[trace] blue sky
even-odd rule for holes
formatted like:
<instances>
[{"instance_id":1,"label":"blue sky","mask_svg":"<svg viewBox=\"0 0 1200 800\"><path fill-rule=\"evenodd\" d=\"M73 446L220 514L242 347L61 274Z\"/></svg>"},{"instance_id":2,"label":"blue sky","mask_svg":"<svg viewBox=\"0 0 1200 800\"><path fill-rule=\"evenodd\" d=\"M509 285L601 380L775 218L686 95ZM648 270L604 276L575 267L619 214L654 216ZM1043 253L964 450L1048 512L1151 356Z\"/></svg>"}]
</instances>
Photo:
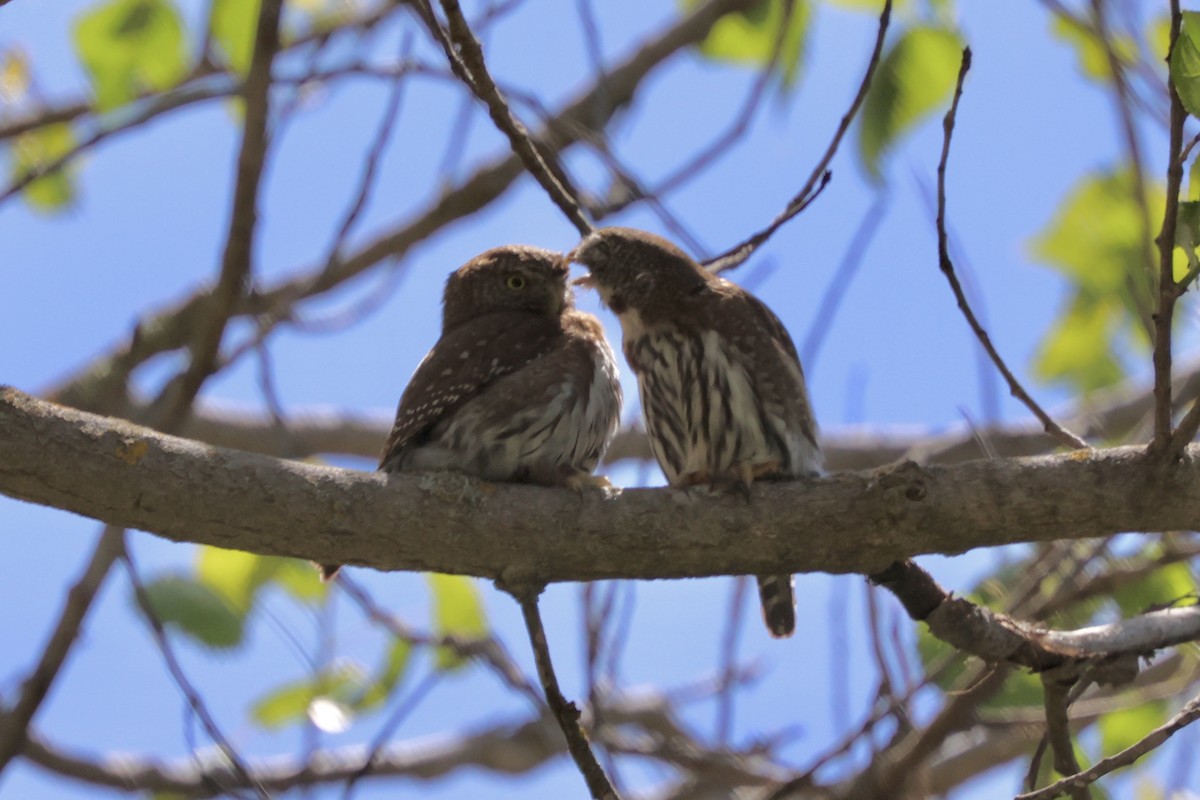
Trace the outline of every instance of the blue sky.
<instances>
[{"instance_id":1,"label":"blue sky","mask_svg":"<svg viewBox=\"0 0 1200 800\"><path fill-rule=\"evenodd\" d=\"M229 108L215 102L152 124L88 154L79 173L79 202L67 213L41 217L17 201L1 206L0 380L31 392L47 387L128 333L139 314L185 296L218 271L238 137ZM906 140L886 165L886 188L866 181L846 140L825 194L733 277L750 282L802 342L855 227L882 191L887 215L807 377L823 428L911 426L936 429L986 417L976 348L937 267L934 229L923 186L933 187L941 127L932 121ZM1071 51L1051 36L1048 17L1037 3L960 3L959 25L976 54L959 117L948 185L951 221L994 342L1022 378L1063 298L1058 275L1031 261L1029 243L1081 175L1120 160L1111 99L1080 77ZM446 229L408 254L401 288L360 324L327 337L286 330L271 338L272 369L285 410L322 405L389 414L412 369L437 336L441 284L449 271L482 250L507 241L567 249L577 235L531 180L525 179L483 214ZM711 171L667 198L667 205L716 253L770 221L808 175L854 93L875 33L875 18L820 4L798 91L768 101L744 141ZM754 619L742 646L767 672L738 705L738 737L804 720L804 728L785 752L799 763L820 750L848 715L857 720L875 683L864 639L862 579L804 575L798 583L803 628L791 641L771 642ZM181 756L188 752L180 697L130 606L128 585L114 573L36 727L74 748ZM314 97L277 140L265 173L256 271L268 283L321 261L354 190L387 93L380 81L356 80ZM0 498L0 531L6 554L0 598L0 694L10 699L55 620L63 594L98 535L94 522ZM652 77L612 130L614 146L626 165L652 185L722 129L754 79L751 71L708 62L689 52ZM431 185L465 174L505 144L478 114L456 173L445 176L436 157L462 103L455 87L428 79L410 83L374 196L351 242L363 240L428 203ZM311 646L316 625L276 595L241 652L219 656L179 641L186 668L235 742L253 756L295 750L297 735L260 732L244 715L248 701L305 669L281 627ZM623 678L631 685L680 686L713 670L730 580L640 583ZM490 33L487 53L494 76L556 105L582 84L590 68L573 4L531 0ZM39 89L48 99L75 96L86 87L67 34L84 2L15 0L0 10L0 48L19 45L31 56ZM441 684L397 734L415 736L526 711L478 670ZM471 772L429 787L410 783L363 788L361 797L579 796L579 778L563 762L511 783ZM675 17L673 3L597 2L604 53L612 60ZM579 695L578 589L562 585L546 595L547 625L571 695ZM3 797L94 798L105 793L59 782L20 762L0 780ZM418 576L359 573L379 598L420 623L428 618L426 592ZM257 364L248 358L205 386L205 399L261 406ZM192 550L137 533L131 537L144 573L188 568ZM515 606L484 586L489 616L522 664L531 665ZM927 559L939 578L958 589L995 562L995 554L977 553L956 559ZM377 641L343 602L338 642L350 657L373 663ZM304 310L313 320L337 313L380 291L378 277L367 277ZM582 183L603 191L595 160L577 155L569 161ZM1001 420L1023 420L1025 412L1001 388L995 398ZM374 39L379 53L400 51L401 29L391 24ZM1158 131L1146 131L1148 161L1157 172L1166 148ZM661 231L658 221L639 208L613 221ZM1016 787L1008 774L963 796L990 796ZM136 376L151 390L173 364L153 363ZM1030 381L1041 401L1052 406L1068 396ZM700 705L690 717L711 730L712 708ZM368 721L333 743L360 739L377 721ZM628 468L613 476L620 485L638 482L640 473ZM634 783L662 776L634 768ZM188 1L184 14L195 23L200 6ZM604 316L614 343L620 329ZM627 398L637 397L626 370Z\"/></svg>"}]
</instances>

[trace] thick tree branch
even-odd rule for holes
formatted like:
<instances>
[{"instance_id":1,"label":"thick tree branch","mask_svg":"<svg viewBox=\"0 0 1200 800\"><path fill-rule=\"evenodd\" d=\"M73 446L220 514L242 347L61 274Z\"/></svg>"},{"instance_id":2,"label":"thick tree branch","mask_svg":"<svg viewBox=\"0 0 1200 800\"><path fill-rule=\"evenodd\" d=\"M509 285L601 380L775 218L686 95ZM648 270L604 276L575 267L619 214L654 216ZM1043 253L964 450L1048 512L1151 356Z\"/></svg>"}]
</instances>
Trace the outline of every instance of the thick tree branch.
<instances>
[{"instance_id":1,"label":"thick tree branch","mask_svg":"<svg viewBox=\"0 0 1200 800\"><path fill-rule=\"evenodd\" d=\"M442 571L509 580L565 581L696 577L777 570L875 573L894 561L922 553L960 553L975 547L1106 535L1126 531L1200 528L1200 446L1177 465L1149 459L1137 448L1084 451L1040 458L970 462L952 467L919 467L911 462L880 471L756 486L749 507L731 498L697 498L664 489L630 490L614 501L537 487L488 485L452 473L386 476L287 461L209 446L47 403L10 388L0 392L0 493L174 539L325 562L339 561L389 570Z\"/></svg>"}]
</instances>

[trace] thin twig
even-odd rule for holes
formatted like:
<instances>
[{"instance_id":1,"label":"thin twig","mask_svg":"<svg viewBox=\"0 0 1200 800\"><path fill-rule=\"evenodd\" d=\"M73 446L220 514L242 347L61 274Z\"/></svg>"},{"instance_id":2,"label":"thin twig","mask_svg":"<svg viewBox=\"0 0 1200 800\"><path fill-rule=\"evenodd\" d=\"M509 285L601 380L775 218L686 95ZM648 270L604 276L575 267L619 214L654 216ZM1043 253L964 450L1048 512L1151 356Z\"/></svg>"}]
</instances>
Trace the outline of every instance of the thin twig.
<instances>
[{"instance_id":1,"label":"thin twig","mask_svg":"<svg viewBox=\"0 0 1200 800\"><path fill-rule=\"evenodd\" d=\"M1151 259L1153 246L1146 174L1132 104L1132 99L1123 61L1114 46L1106 15L1107 0L1091 0L1094 23L1094 36L1103 49L1112 79L1117 113L1132 172L1133 181L1134 203L1138 211L1143 258ZM1125 281L1141 322L1152 341L1155 334L1150 305L1152 298L1144 296L1146 281L1141 274L1130 274ZM1152 277L1154 271L1147 262L1146 273ZM1134 268L1141 270L1140 264Z\"/></svg>"},{"instance_id":2,"label":"thin twig","mask_svg":"<svg viewBox=\"0 0 1200 800\"><path fill-rule=\"evenodd\" d=\"M564 186L561 172L556 174L532 140L526 127L514 116L487 69L481 47L471 30L456 0L439 0L449 25L449 35L437 22L430 7L422 16L442 45L452 69L485 105L498 129L508 137L513 150L521 159L527 169L542 186L554 202L583 236L594 229L576 200Z\"/></svg>"},{"instance_id":3,"label":"thin twig","mask_svg":"<svg viewBox=\"0 0 1200 800\"><path fill-rule=\"evenodd\" d=\"M405 85L405 71L401 70L396 73L379 126L364 163L354 200L344 216L337 233L327 253L327 271L338 260L345 242L365 208L375 182L383 154L399 116ZM412 48L411 37L406 36L401 46L400 64L406 64Z\"/></svg>"},{"instance_id":4,"label":"thin twig","mask_svg":"<svg viewBox=\"0 0 1200 800\"><path fill-rule=\"evenodd\" d=\"M91 606L121 550L122 529L106 525L82 574L68 592L62 611L49 640L42 650L38 664L23 682L19 698L13 706L0 712L0 774L4 770L14 756L21 752L26 740L30 723L47 695L68 656Z\"/></svg>"},{"instance_id":5,"label":"thin twig","mask_svg":"<svg viewBox=\"0 0 1200 800\"><path fill-rule=\"evenodd\" d=\"M798 193L790 200L783 212L772 221L770 225L705 264L713 272L720 273L735 268L746 261L780 227L803 211L822 191L830 179L829 165L836 154L842 140L865 99L880 61L885 38L890 21L893 0L885 0L880 17L877 37L864 76L850 107L843 117L825 152Z\"/></svg>"},{"instance_id":6,"label":"thin twig","mask_svg":"<svg viewBox=\"0 0 1200 800\"><path fill-rule=\"evenodd\" d=\"M1046 720L1046 738L1053 753L1055 769L1061 774L1077 774L1081 769L1074 752L1074 746L1070 734L1068 710L1068 695L1072 684L1060 682L1050 675L1043 675L1044 709ZM1091 800L1091 794L1086 786L1073 786L1070 790L1073 800Z\"/></svg>"},{"instance_id":7,"label":"thin twig","mask_svg":"<svg viewBox=\"0 0 1200 800\"><path fill-rule=\"evenodd\" d=\"M402 620L379 605L365 589L350 576L343 573L339 576L337 587L345 592L360 608L369 619L389 632L392 636L418 646L445 648L463 660L477 660L491 669L506 687L529 699L532 705L540 711L544 708L543 698L536 688L525 676L509 655L502 642L490 636L477 639L466 639L454 636L441 636L425 634L411 628Z\"/></svg>"},{"instance_id":8,"label":"thin twig","mask_svg":"<svg viewBox=\"0 0 1200 800\"><path fill-rule=\"evenodd\" d=\"M886 199L881 193L873 202L860 222L843 257L819 302L817 314L810 326L800 351L801 361L809 375L813 373L815 362L826 335L831 328L841 303L859 270L869 246L883 219L886 208Z\"/></svg>"},{"instance_id":9,"label":"thin twig","mask_svg":"<svg viewBox=\"0 0 1200 800\"><path fill-rule=\"evenodd\" d=\"M425 698L442 676L434 669L424 677L389 717L379 730L360 768L347 779L342 796L343 800L350 800L354 789L360 780L370 775L374 766L393 735L399 727Z\"/></svg>"},{"instance_id":10,"label":"thin twig","mask_svg":"<svg viewBox=\"0 0 1200 800\"><path fill-rule=\"evenodd\" d=\"M264 0L260 9L251 64L243 91L245 114L230 220L219 279L208 299L208 312L191 341L191 359L177 386L177 392L168 401L155 424L175 428L189 412L193 401L204 383L215 370L221 341L230 318L236 314L238 300L249 286L256 228L259 189L268 147L269 100L272 64L278 49L282 0Z\"/></svg>"},{"instance_id":11,"label":"thin twig","mask_svg":"<svg viewBox=\"0 0 1200 800\"><path fill-rule=\"evenodd\" d=\"M118 546L120 560L124 563L137 603L149 627L169 672L186 700L190 709L196 714L208 735L221 751L244 786L250 787L261 800L270 800L270 795L254 776L217 724L200 695L183 671L161 621L154 610L152 602L124 540L123 533Z\"/></svg>"},{"instance_id":12,"label":"thin twig","mask_svg":"<svg viewBox=\"0 0 1200 800\"><path fill-rule=\"evenodd\" d=\"M1171 458L1177 458L1188 441L1172 435L1171 368L1172 357L1171 346L1172 325L1176 298L1173 264L1178 217L1179 197L1183 174L1183 165L1178 156L1183 146L1183 128L1187 115L1168 69L1168 89L1170 100L1169 146L1165 207L1162 227L1157 240L1159 250L1158 305L1155 317L1155 332L1153 356L1155 400L1154 433L1150 451L1164 454ZM1178 42L1182 20L1179 0L1171 0L1170 46L1168 52L1168 63Z\"/></svg>"},{"instance_id":13,"label":"thin twig","mask_svg":"<svg viewBox=\"0 0 1200 800\"><path fill-rule=\"evenodd\" d=\"M509 590L519 604L534 654L538 673L548 703L555 716L566 739L570 753L587 784L593 800L619 800L618 796L591 749L587 736L579 722L580 712L574 704L567 701L562 693L552 664L548 643L538 607L538 596L540 589L514 589Z\"/></svg>"},{"instance_id":14,"label":"thin twig","mask_svg":"<svg viewBox=\"0 0 1200 800\"><path fill-rule=\"evenodd\" d=\"M939 267L948 280L959 307L974 333L1008 384L1011 394L1023 403L1039 420L1047 433L1055 438L1059 443L1074 449L1085 449L1089 447L1082 439L1058 425L1025 390L1007 366L973 312L955 272L949 252L946 222L946 206L945 175L955 121L964 81L971 64L971 52L969 47L963 49L963 55L952 102L943 122L944 139L937 171L937 216L936 220L938 244Z\"/></svg>"},{"instance_id":15,"label":"thin twig","mask_svg":"<svg viewBox=\"0 0 1200 800\"><path fill-rule=\"evenodd\" d=\"M739 672L737 660L738 640L744 628L745 617L744 610L749 580L748 576L736 576L732 582L729 606L719 657L716 731L715 736L717 742L722 745L728 745L733 733L733 725L736 678Z\"/></svg>"},{"instance_id":16,"label":"thin twig","mask_svg":"<svg viewBox=\"0 0 1200 800\"><path fill-rule=\"evenodd\" d=\"M1018 795L1014 800L1047 800L1067 794L1074 788L1093 784L1102 777L1118 769L1132 765L1142 756L1158 748L1178 731L1200 719L1200 696L1196 696L1184 705L1176 715L1133 745L1112 756L1102 759L1089 769L1077 773L1036 791Z\"/></svg>"}]
</instances>

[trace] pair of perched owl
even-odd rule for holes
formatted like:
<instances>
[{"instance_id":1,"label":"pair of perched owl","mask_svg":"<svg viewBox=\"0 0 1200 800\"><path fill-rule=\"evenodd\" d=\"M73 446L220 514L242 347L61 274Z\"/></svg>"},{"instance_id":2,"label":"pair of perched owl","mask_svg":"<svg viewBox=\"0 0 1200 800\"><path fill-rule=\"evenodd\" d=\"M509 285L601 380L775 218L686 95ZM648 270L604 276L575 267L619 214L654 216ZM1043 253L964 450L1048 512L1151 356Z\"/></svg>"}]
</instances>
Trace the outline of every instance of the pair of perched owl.
<instances>
[{"instance_id":1,"label":"pair of perched owl","mask_svg":"<svg viewBox=\"0 0 1200 800\"><path fill-rule=\"evenodd\" d=\"M615 359L596 318L575 309L568 279L569 262L579 262L590 272L575 283L595 288L621 322L625 357L637 376L646 428L655 455L671 486L747 487L756 479L808 476L820 473L821 457L801 366L795 347L780 320L756 297L707 271L672 244L652 234L625 228L604 228L589 235L567 257L534 247L508 246L487 251L453 273L445 286L442 336L422 361L400 400L395 424L383 450L381 471L459 470L488 480L579 487L595 480L591 475L616 432L622 398ZM796 626L791 576L760 576L758 580L766 625L774 636L789 636Z\"/></svg>"}]
</instances>

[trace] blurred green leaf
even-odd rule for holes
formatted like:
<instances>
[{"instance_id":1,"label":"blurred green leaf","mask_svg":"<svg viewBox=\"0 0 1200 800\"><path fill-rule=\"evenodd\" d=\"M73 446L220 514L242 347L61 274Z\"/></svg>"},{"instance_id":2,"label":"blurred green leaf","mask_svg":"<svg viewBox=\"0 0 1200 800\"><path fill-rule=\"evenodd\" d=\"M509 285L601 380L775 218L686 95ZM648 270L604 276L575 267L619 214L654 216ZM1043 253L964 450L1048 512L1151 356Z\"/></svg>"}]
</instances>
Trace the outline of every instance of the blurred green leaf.
<instances>
[{"instance_id":1,"label":"blurred green leaf","mask_svg":"<svg viewBox=\"0 0 1200 800\"><path fill-rule=\"evenodd\" d=\"M245 552L202 545L197 551L196 578L222 596L244 615L250 611L258 588L271 579L277 568L277 562L281 560Z\"/></svg>"},{"instance_id":2,"label":"blurred green leaf","mask_svg":"<svg viewBox=\"0 0 1200 800\"><path fill-rule=\"evenodd\" d=\"M1155 18L1147 27L1146 36L1153 58L1157 60L1166 60L1169 51L1170 41L1170 13L1164 13Z\"/></svg>"},{"instance_id":3,"label":"blurred green leaf","mask_svg":"<svg viewBox=\"0 0 1200 800\"><path fill-rule=\"evenodd\" d=\"M1098 82L1110 82L1112 75L1108 54L1102 41L1093 31L1080 27L1061 15L1053 15L1052 33L1075 49L1081 72L1087 77ZM1136 63L1138 56L1138 47L1136 42L1128 36L1119 35L1111 38L1111 45L1115 54L1123 64Z\"/></svg>"},{"instance_id":4,"label":"blurred green leaf","mask_svg":"<svg viewBox=\"0 0 1200 800\"><path fill-rule=\"evenodd\" d=\"M1116 754L1139 741L1152 730L1163 724L1167 717L1167 706L1164 700L1152 700L1105 714L1099 719L1098 726L1100 731L1102 756L1106 757Z\"/></svg>"},{"instance_id":5,"label":"blurred green leaf","mask_svg":"<svg viewBox=\"0 0 1200 800\"><path fill-rule=\"evenodd\" d=\"M955 84L962 57L962 40L954 33L944 28L917 26L906 31L883 56L864 104L859 129L860 156L870 177L879 181L882 158L898 139L936 109L949 98Z\"/></svg>"},{"instance_id":6,"label":"blurred green leaf","mask_svg":"<svg viewBox=\"0 0 1200 800\"><path fill-rule=\"evenodd\" d=\"M1033 366L1035 374L1042 380L1066 382L1085 393L1114 384L1124 377L1124 369L1113 353L1114 340L1123 318L1119 303L1084 298L1077 296L1066 312L1061 314L1040 344Z\"/></svg>"},{"instance_id":7,"label":"blurred green leaf","mask_svg":"<svg viewBox=\"0 0 1200 800\"><path fill-rule=\"evenodd\" d=\"M884 0L825 0L828 4L848 9L849 10L865 12L877 15L881 12L884 4ZM894 0L893 5L893 12L905 7L909 4L907 0Z\"/></svg>"},{"instance_id":8,"label":"blurred green leaf","mask_svg":"<svg viewBox=\"0 0 1200 800\"><path fill-rule=\"evenodd\" d=\"M479 593L471 579L464 576L435 573L427 573L426 577L433 595L433 629L438 636L452 636L466 640L481 638L487 635L489 629ZM436 666L439 670L450 671L463 666L464 661L450 649L442 647L437 649Z\"/></svg>"},{"instance_id":9,"label":"blurred green leaf","mask_svg":"<svg viewBox=\"0 0 1200 800\"><path fill-rule=\"evenodd\" d=\"M71 152L76 146L76 139L69 125L61 123L41 127L17 137L12 146L12 156L11 181L18 181L52 163ZM65 167L54 170L31 182L22 192L26 201L35 210L46 212L60 210L69 205L75 198L74 186L70 169Z\"/></svg>"},{"instance_id":10,"label":"blurred green leaf","mask_svg":"<svg viewBox=\"0 0 1200 800\"><path fill-rule=\"evenodd\" d=\"M1170 57L1169 72L1177 93L1184 106L1192 116L1200 116L1200 12L1189 11L1183 12L1182 29Z\"/></svg>"},{"instance_id":11,"label":"blurred green leaf","mask_svg":"<svg viewBox=\"0 0 1200 800\"><path fill-rule=\"evenodd\" d=\"M233 71L243 76L248 74L252 58L256 28L262 0L213 0L210 24L213 38L219 52Z\"/></svg>"},{"instance_id":12,"label":"blurred green leaf","mask_svg":"<svg viewBox=\"0 0 1200 800\"><path fill-rule=\"evenodd\" d=\"M233 647L241 642L244 630L242 615L222 596L209 587L185 576L173 575L156 579L145 587L150 607L164 626L172 626L211 648L222 649Z\"/></svg>"},{"instance_id":13,"label":"blurred green leaf","mask_svg":"<svg viewBox=\"0 0 1200 800\"><path fill-rule=\"evenodd\" d=\"M311 562L290 558L280 560L274 575L275 582L294 598L302 602L313 604L323 603L328 596L330 586L320 580L317 569Z\"/></svg>"},{"instance_id":14,"label":"blurred green leaf","mask_svg":"<svg viewBox=\"0 0 1200 800\"><path fill-rule=\"evenodd\" d=\"M15 104L24 100L27 95L31 79L31 72L28 58L24 50L14 46L6 49L0 57L0 101L9 104Z\"/></svg>"},{"instance_id":15,"label":"blurred green leaf","mask_svg":"<svg viewBox=\"0 0 1200 800\"><path fill-rule=\"evenodd\" d=\"M187 62L183 25L178 11L166 0L111 0L86 11L75 24L74 37L76 50L90 78L99 109L103 111L118 107L148 90L161 91L176 85L186 72Z\"/></svg>"},{"instance_id":16,"label":"blurred green leaf","mask_svg":"<svg viewBox=\"0 0 1200 800\"><path fill-rule=\"evenodd\" d=\"M292 682L269 692L254 703L250 711L251 719L265 729L276 729L308 719L313 702L321 698L327 698L344 707L346 699L361 685L362 671L354 665L343 663L319 673L314 679Z\"/></svg>"},{"instance_id":17,"label":"blurred green leaf","mask_svg":"<svg viewBox=\"0 0 1200 800\"><path fill-rule=\"evenodd\" d=\"M1056 216L1032 242L1033 257L1067 276L1072 289L1065 309L1041 343L1034 365L1035 373L1043 380L1066 383L1085 393L1114 383L1125 375L1117 354L1124 336L1131 334L1135 343L1146 345L1146 338L1140 318L1138 298L1146 308L1153 302L1157 254L1144 248L1141 210L1136 200L1135 182L1129 170L1086 175L1059 206ZM1145 200L1151 220L1162 218L1163 188L1158 185L1150 185Z\"/></svg>"},{"instance_id":18,"label":"blurred green leaf","mask_svg":"<svg viewBox=\"0 0 1200 800\"><path fill-rule=\"evenodd\" d=\"M700 46L700 51L710 59L766 68L769 64L787 14L785 0L762 0L744 12L725 15L716 23ZM810 3L806 0L795 0L780 48L778 67L783 87L788 88L794 85L802 58L811 15ZM683 0L683 7L691 8L699 4L700 0Z\"/></svg>"},{"instance_id":19,"label":"blurred green leaf","mask_svg":"<svg viewBox=\"0 0 1200 800\"><path fill-rule=\"evenodd\" d=\"M1144 576L1132 583L1121 586L1114 591L1113 596L1122 612L1126 617L1141 614L1155 607L1167 606L1196 592L1196 584L1187 565L1183 563L1176 563L1167 565Z\"/></svg>"},{"instance_id":20,"label":"blurred green leaf","mask_svg":"<svg viewBox=\"0 0 1200 800\"><path fill-rule=\"evenodd\" d=\"M406 673L410 662L412 647L408 641L397 638L389 649L381 669L367 687L350 705L357 710L368 710L385 702Z\"/></svg>"}]
</instances>

